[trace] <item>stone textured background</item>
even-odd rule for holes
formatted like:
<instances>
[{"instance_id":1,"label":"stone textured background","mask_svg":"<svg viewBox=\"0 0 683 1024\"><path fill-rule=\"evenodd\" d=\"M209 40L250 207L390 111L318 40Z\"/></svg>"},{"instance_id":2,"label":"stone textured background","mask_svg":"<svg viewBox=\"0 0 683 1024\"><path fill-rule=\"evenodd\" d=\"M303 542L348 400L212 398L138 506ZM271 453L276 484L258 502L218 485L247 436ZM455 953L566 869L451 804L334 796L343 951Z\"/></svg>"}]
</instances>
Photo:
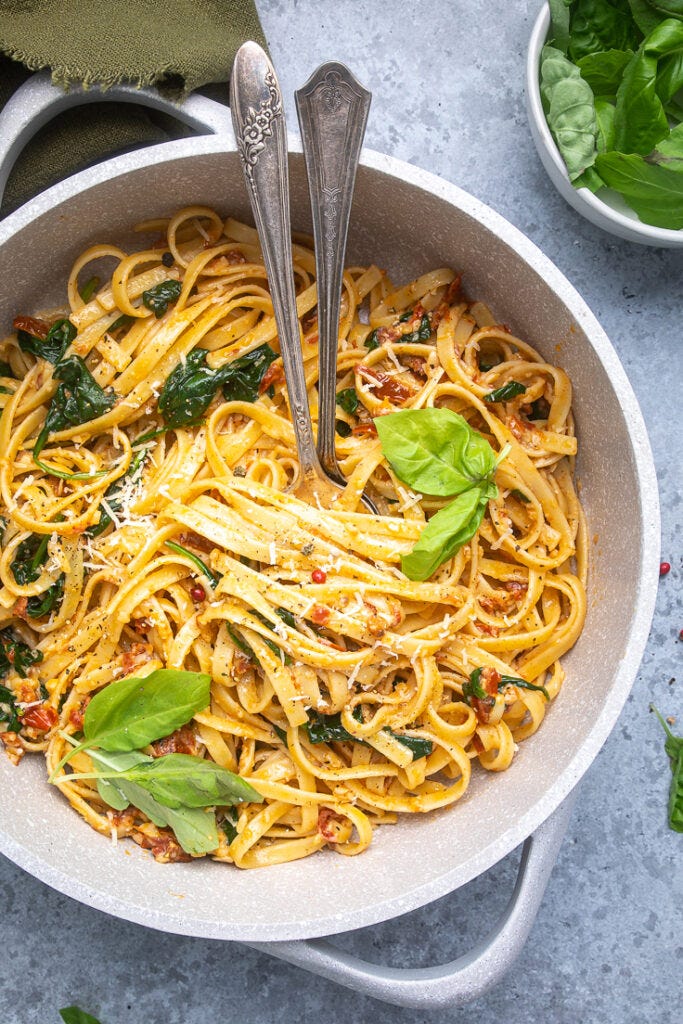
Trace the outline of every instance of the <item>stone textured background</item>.
<instances>
[{"instance_id":1,"label":"stone textured background","mask_svg":"<svg viewBox=\"0 0 683 1024\"><path fill-rule=\"evenodd\" d=\"M107 1024L154 1022L177 1024L235 1020L243 1024L278 1024L297 1019L342 1024L371 1017L375 1023L476 1021L480 1024L643 1024L672 1024L680 1019L682 956L680 909L682 904L681 837L666 828L666 803L670 777L660 726L648 712L650 700L683 723L680 679L676 681L683 613L675 598L681 575L680 406L683 251L657 250L622 242L592 227L564 203L548 180L534 150L526 122L523 87L526 44L539 4L513 0L500 5L469 0L363 3L352 0L258 0L259 10L284 93L291 127L296 126L292 93L323 60L340 59L374 92L366 144L437 173L479 197L519 227L560 267L598 316L616 348L635 389L647 423L659 475L663 518L662 555L674 569L661 583L654 627L635 687L611 737L584 780L571 824L531 936L517 965L497 988L465 1008L429 1014L379 1004L238 945L164 935L107 917L53 892L3 859L0 863L3 958L0 1017L5 1024L58 1024L57 1008L76 1002ZM400 966L427 964L463 953L497 921L514 880L518 854L513 854L467 887L401 919L343 936L338 944L371 959Z\"/></svg>"}]
</instances>

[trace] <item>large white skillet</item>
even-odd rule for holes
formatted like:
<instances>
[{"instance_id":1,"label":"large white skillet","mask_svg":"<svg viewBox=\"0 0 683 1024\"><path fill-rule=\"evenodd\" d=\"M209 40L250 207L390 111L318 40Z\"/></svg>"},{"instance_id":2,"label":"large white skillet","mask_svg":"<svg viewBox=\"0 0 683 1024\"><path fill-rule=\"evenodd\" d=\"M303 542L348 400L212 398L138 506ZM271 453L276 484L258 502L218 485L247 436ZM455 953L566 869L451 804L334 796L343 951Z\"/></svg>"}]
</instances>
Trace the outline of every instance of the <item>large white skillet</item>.
<instances>
[{"instance_id":1,"label":"large white skillet","mask_svg":"<svg viewBox=\"0 0 683 1024\"><path fill-rule=\"evenodd\" d=\"M453 809L380 830L367 853L356 859L327 854L262 871L240 872L209 862L162 867L129 842L114 846L92 831L46 783L42 759L26 757L18 769L0 758L0 849L15 863L61 892L115 916L172 933L239 940L386 1001L432 1008L469 1002L499 980L521 950L534 919L566 827L572 792L612 729L635 678L651 623L657 580L659 524L656 478L644 424L629 382L608 339L582 299L555 266L515 228L475 198L427 172L378 153L365 150L359 170L349 243L352 262L377 261L400 282L432 267L448 265L464 270L466 292L490 303L497 317L567 370L573 382L581 452L578 466L593 544L588 617L583 635L565 662L569 678L539 733L524 744L512 767L499 777L478 773L465 799ZM102 163L52 187L0 223L3 292L0 296L0 331L8 330L14 315L63 301L65 277L74 257L92 241L131 242L130 225L199 202L247 220L249 207L226 108L197 96L177 108L151 93L127 88L60 92L41 74L28 81L0 115L0 189L17 153L36 129L63 108L102 99L144 103L168 111L211 135L159 145ZM483 944L455 962L417 971L385 968L360 961L315 938L365 926L405 913L458 888L499 861L525 840L516 887L502 920ZM296 140L291 141L292 224L301 231L311 229L303 163Z\"/></svg>"}]
</instances>

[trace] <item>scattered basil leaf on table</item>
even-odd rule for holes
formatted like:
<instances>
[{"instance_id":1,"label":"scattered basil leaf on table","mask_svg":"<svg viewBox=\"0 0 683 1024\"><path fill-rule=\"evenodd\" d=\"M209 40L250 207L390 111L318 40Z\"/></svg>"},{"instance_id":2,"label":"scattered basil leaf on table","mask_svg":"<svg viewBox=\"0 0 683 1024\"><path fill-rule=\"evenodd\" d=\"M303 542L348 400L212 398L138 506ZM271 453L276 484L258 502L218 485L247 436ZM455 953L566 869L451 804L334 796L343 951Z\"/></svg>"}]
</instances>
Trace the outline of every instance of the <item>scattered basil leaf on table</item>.
<instances>
[{"instance_id":1,"label":"scattered basil leaf on table","mask_svg":"<svg viewBox=\"0 0 683 1024\"><path fill-rule=\"evenodd\" d=\"M76 1006L71 1006L59 1010L60 1015L64 1024L101 1024L96 1018Z\"/></svg>"},{"instance_id":2,"label":"scattered basil leaf on table","mask_svg":"<svg viewBox=\"0 0 683 1024\"><path fill-rule=\"evenodd\" d=\"M668 815L669 825L672 830L683 833L683 737L675 736L672 732L667 723L655 706L651 704L651 709L655 712L666 733L666 738L664 746L665 751L669 757L672 774L668 807Z\"/></svg>"},{"instance_id":3,"label":"scattered basil leaf on table","mask_svg":"<svg viewBox=\"0 0 683 1024\"><path fill-rule=\"evenodd\" d=\"M50 434L71 426L77 426L101 416L112 408L116 401L115 391L102 389L90 373L84 361L79 356L73 355L59 362L55 368L54 375L60 382L50 404L44 425L36 441L33 451L33 459L39 467L49 474L63 478L79 479L88 478L92 474L76 473L65 473L45 465L38 458L47 441Z\"/></svg>"},{"instance_id":4,"label":"scattered basil leaf on table","mask_svg":"<svg viewBox=\"0 0 683 1024\"><path fill-rule=\"evenodd\" d=\"M152 311L157 319L165 314L169 304L176 302L179 297L182 290L182 286L181 282L174 279L169 279L159 283L150 289L142 292L142 301L144 306Z\"/></svg>"},{"instance_id":5,"label":"scattered basil leaf on table","mask_svg":"<svg viewBox=\"0 0 683 1024\"><path fill-rule=\"evenodd\" d=\"M59 362L67 349L76 336L77 332L76 327L67 319L60 319L51 326L46 337L42 339L22 329L17 331L17 340L22 351L27 352L55 364Z\"/></svg>"}]
</instances>

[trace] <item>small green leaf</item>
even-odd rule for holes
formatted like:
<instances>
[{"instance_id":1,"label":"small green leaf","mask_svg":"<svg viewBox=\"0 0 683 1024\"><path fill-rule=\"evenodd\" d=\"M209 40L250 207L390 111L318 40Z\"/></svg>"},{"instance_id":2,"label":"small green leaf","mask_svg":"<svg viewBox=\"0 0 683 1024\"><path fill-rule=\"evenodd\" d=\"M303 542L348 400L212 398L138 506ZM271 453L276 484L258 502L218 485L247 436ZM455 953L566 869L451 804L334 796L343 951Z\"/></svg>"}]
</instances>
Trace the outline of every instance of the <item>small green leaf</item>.
<instances>
[{"instance_id":1,"label":"small green leaf","mask_svg":"<svg viewBox=\"0 0 683 1024\"><path fill-rule=\"evenodd\" d=\"M39 338L23 330L17 331L17 338L22 351L28 352L55 364L59 362L67 349L76 336L77 332L76 327L67 319L60 319L52 325L45 339Z\"/></svg>"},{"instance_id":2,"label":"small green leaf","mask_svg":"<svg viewBox=\"0 0 683 1024\"><path fill-rule=\"evenodd\" d=\"M471 428L463 417L446 408L429 408L417 410L403 410L379 417L374 420L382 446L382 451L399 479L420 493L441 496L452 496L463 492L492 474L495 468L496 458L494 451L483 436Z\"/></svg>"},{"instance_id":3,"label":"small green leaf","mask_svg":"<svg viewBox=\"0 0 683 1024\"><path fill-rule=\"evenodd\" d=\"M483 396L485 401L491 403L502 402L518 396L526 392L526 386L520 382L515 380L510 380L505 384Z\"/></svg>"},{"instance_id":4,"label":"small green leaf","mask_svg":"<svg viewBox=\"0 0 683 1024\"><path fill-rule=\"evenodd\" d=\"M182 290L182 286L181 282L173 279L168 279L143 292L142 295L142 301L144 306L152 311L157 319L165 314L169 304L176 302L179 297Z\"/></svg>"},{"instance_id":5,"label":"small green leaf","mask_svg":"<svg viewBox=\"0 0 683 1024\"><path fill-rule=\"evenodd\" d=\"M84 303L88 303L96 291L100 284L100 278L96 276L92 276L83 286L80 290L80 296Z\"/></svg>"},{"instance_id":6,"label":"small green leaf","mask_svg":"<svg viewBox=\"0 0 683 1024\"><path fill-rule=\"evenodd\" d=\"M487 499L484 488L480 485L463 492L452 502L433 515L424 528L417 543L409 554L402 556L401 565L404 574L411 580L423 581L431 577L438 567L454 555L466 543L473 537L480 525L487 507Z\"/></svg>"},{"instance_id":7,"label":"small green leaf","mask_svg":"<svg viewBox=\"0 0 683 1024\"><path fill-rule=\"evenodd\" d=\"M59 1010L60 1015L64 1024L101 1024L96 1018L76 1006L71 1006Z\"/></svg>"},{"instance_id":8,"label":"small green leaf","mask_svg":"<svg viewBox=\"0 0 683 1024\"><path fill-rule=\"evenodd\" d=\"M380 345L378 333L378 329L373 329L367 336L364 341L364 347L370 351L377 349Z\"/></svg>"},{"instance_id":9,"label":"small green leaf","mask_svg":"<svg viewBox=\"0 0 683 1024\"><path fill-rule=\"evenodd\" d=\"M427 756L433 752L433 742L427 739L397 733L390 730L386 730L404 746L411 750L414 760Z\"/></svg>"},{"instance_id":10,"label":"small green leaf","mask_svg":"<svg viewBox=\"0 0 683 1024\"><path fill-rule=\"evenodd\" d=\"M672 772L672 778L669 795L668 810L669 825L672 830L683 833L683 737L675 736L670 729L666 721L654 705L650 705L651 710L655 712L666 733L665 750L670 759L670 765Z\"/></svg>"},{"instance_id":11,"label":"small green leaf","mask_svg":"<svg viewBox=\"0 0 683 1024\"><path fill-rule=\"evenodd\" d=\"M164 542L166 547L188 558L196 567L199 571L207 580L213 589L218 585L221 577L210 570L203 560L183 546L173 541L168 540Z\"/></svg>"},{"instance_id":12,"label":"small green leaf","mask_svg":"<svg viewBox=\"0 0 683 1024\"><path fill-rule=\"evenodd\" d=\"M338 436L345 438L351 435L352 431L352 427L347 423L343 420L336 420L335 425L335 430Z\"/></svg>"},{"instance_id":13,"label":"small green leaf","mask_svg":"<svg viewBox=\"0 0 683 1024\"><path fill-rule=\"evenodd\" d=\"M206 708L210 701L210 678L207 674L167 669L159 669L142 678L132 677L111 683L98 692L89 703L84 716L84 738L86 747L94 746L109 751L133 751L166 736L188 722L194 714Z\"/></svg>"}]
</instances>

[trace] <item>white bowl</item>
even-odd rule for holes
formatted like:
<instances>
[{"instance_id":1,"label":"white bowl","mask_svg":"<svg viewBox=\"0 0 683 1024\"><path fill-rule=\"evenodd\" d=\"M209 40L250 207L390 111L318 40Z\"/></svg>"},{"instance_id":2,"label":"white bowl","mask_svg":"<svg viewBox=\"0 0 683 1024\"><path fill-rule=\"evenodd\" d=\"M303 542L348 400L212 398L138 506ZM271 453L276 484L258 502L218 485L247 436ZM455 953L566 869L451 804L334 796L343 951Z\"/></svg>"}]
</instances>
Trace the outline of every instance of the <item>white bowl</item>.
<instances>
[{"instance_id":1,"label":"white bowl","mask_svg":"<svg viewBox=\"0 0 683 1024\"><path fill-rule=\"evenodd\" d=\"M534 24L527 53L526 84L527 109L532 137L543 165L553 183L566 201L578 212L595 225L619 237L642 244L670 248L683 248L683 230L674 230L651 226L640 221L635 213L625 203L620 195L612 190L602 189L599 198L586 188L576 189L570 182L566 167L548 126L542 104L540 92L539 73L540 54L547 37L550 25L549 6L545 3Z\"/></svg>"}]
</instances>

